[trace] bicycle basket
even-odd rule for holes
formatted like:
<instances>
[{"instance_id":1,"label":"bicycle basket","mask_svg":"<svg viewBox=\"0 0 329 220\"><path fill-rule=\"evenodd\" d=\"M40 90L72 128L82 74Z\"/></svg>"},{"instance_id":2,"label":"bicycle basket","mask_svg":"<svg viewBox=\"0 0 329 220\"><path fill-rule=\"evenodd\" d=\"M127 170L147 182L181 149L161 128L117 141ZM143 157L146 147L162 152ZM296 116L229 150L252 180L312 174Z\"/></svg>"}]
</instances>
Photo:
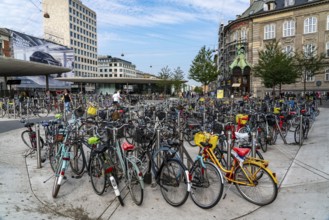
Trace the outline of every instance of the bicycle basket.
<instances>
[{"instance_id":1,"label":"bicycle basket","mask_svg":"<svg viewBox=\"0 0 329 220\"><path fill-rule=\"evenodd\" d=\"M120 119L121 117L120 113L118 111L114 111L111 116L112 120L115 121Z\"/></svg>"},{"instance_id":2,"label":"bicycle basket","mask_svg":"<svg viewBox=\"0 0 329 220\"><path fill-rule=\"evenodd\" d=\"M62 134L56 134L54 138L54 141L57 142L62 142L64 139L64 135Z\"/></svg>"},{"instance_id":3,"label":"bicycle basket","mask_svg":"<svg viewBox=\"0 0 329 220\"><path fill-rule=\"evenodd\" d=\"M240 123L241 125L245 125L248 121L249 118L248 115L244 114L237 114L236 117L236 123L238 124Z\"/></svg>"},{"instance_id":4,"label":"bicycle basket","mask_svg":"<svg viewBox=\"0 0 329 220\"><path fill-rule=\"evenodd\" d=\"M266 116L266 120L267 120L269 126L274 126L276 123L275 117L271 115L267 115L269 116Z\"/></svg>"},{"instance_id":5,"label":"bicycle basket","mask_svg":"<svg viewBox=\"0 0 329 220\"><path fill-rule=\"evenodd\" d=\"M87 112L88 115L95 116L97 113L97 108L93 106L89 106Z\"/></svg>"},{"instance_id":6,"label":"bicycle basket","mask_svg":"<svg viewBox=\"0 0 329 220\"><path fill-rule=\"evenodd\" d=\"M211 135L210 133L204 132L197 132L194 136L194 141L197 146L202 147L201 142L206 142L211 144L213 149L215 147L216 147L218 140L218 136L216 135Z\"/></svg>"}]
</instances>

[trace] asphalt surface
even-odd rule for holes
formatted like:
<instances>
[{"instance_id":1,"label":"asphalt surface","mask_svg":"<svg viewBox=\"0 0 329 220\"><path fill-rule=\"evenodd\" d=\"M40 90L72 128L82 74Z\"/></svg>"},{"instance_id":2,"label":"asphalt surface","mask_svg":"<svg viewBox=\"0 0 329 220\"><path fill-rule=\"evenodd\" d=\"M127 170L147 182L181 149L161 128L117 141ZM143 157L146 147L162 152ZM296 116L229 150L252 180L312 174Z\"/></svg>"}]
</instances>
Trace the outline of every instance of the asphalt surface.
<instances>
[{"instance_id":1,"label":"asphalt surface","mask_svg":"<svg viewBox=\"0 0 329 220\"><path fill-rule=\"evenodd\" d=\"M51 195L53 181L51 168L47 161L37 170L36 155L25 157L26 148L18 135L25 129L21 128L0 133L0 220L23 219L135 219L164 220L173 219L177 220L192 219L279 219L303 219L329 220L329 138L328 134L329 128L329 109L321 107L321 113L318 117L302 147L293 144L293 136L290 132L287 139L288 145L283 144L282 140L278 140L277 144L269 147L267 152L262 154L270 163L269 168L276 173L279 183L279 190L278 197L272 204L262 207L252 204L241 197L234 185L228 190L226 198L221 200L214 208L207 210L200 209L189 198L183 206L175 208L165 202L158 187L145 186L143 205L137 206L133 203L124 183L120 183L120 188L124 196L125 207L121 207L112 190L108 190L103 196L96 195L91 186L88 175L84 175L81 179L70 178L71 173L61 188L57 199L53 199ZM187 147L193 158L198 148ZM4 124L2 118L0 122L1 128ZM225 190L230 186L226 183Z\"/></svg>"}]
</instances>

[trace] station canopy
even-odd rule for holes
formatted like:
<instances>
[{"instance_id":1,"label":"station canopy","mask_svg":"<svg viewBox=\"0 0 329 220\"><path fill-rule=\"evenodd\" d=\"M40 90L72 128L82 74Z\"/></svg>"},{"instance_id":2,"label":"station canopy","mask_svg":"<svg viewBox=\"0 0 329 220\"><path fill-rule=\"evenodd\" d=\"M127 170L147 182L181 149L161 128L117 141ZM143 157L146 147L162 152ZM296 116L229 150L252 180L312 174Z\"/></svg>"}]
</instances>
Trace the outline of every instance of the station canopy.
<instances>
[{"instance_id":1,"label":"station canopy","mask_svg":"<svg viewBox=\"0 0 329 220\"><path fill-rule=\"evenodd\" d=\"M40 63L27 61L11 58L4 57L0 57L0 77L11 76L38 76L43 75L58 74L68 72L72 71L71 70L70 68L61 67L57 66Z\"/></svg>"},{"instance_id":2,"label":"station canopy","mask_svg":"<svg viewBox=\"0 0 329 220\"><path fill-rule=\"evenodd\" d=\"M56 78L57 80L70 82L79 83L97 83L97 84L101 83L105 84L114 83L133 84L140 84L153 83L157 83L162 81L161 79L153 78L122 78L120 77L116 78L110 77L112 78L102 77L66 77L64 78ZM187 81L183 81L181 82L185 82Z\"/></svg>"}]
</instances>

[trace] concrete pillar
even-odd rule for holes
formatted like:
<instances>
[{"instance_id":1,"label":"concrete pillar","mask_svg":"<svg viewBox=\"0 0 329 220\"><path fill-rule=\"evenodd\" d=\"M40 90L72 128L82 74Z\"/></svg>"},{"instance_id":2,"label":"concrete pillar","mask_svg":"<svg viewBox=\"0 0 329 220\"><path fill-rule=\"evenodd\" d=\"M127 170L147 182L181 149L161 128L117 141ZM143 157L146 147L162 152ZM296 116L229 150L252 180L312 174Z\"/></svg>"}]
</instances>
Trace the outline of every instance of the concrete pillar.
<instances>
[{"instance_id":1,"label":"concrete pillar","mask_svg":"<svg viewBox=\"0 0 329 220\"><path fill-rule=\"evenodd\" d=\"M49 75L45 75L46 86L46 90L49 90Z\"/></svg>"}]
</instances>

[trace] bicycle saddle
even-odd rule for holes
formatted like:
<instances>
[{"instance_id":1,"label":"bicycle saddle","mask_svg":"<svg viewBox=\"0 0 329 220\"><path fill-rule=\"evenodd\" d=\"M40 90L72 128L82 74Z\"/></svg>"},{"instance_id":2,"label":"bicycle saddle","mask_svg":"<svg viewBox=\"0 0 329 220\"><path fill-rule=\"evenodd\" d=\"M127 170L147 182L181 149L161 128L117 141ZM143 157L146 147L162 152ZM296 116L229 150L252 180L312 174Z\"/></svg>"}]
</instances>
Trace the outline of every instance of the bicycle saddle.
<instances>
[{"instance_id":1,"label":"bicycle saddle","mask_svg":"<svg viewBox=\"0 0 329 220\"><path fill-rule=\"evenodd\" d=\"M127 143L129 142L124 142L122 145L123 150L125 151L129 151L134 150L135 146L132 144Z\"/></svg>"},{"instance_id":2,"label":"bicycle saddle","mask_svg":"<svg viewBox=\"0 0 329 220\"><path fill-rule=\"evenodd\" d=\"M28 122L24 124L24 127L28 127L26 128L34 126L34 123Z\"/></svg>"}]
</instances>

